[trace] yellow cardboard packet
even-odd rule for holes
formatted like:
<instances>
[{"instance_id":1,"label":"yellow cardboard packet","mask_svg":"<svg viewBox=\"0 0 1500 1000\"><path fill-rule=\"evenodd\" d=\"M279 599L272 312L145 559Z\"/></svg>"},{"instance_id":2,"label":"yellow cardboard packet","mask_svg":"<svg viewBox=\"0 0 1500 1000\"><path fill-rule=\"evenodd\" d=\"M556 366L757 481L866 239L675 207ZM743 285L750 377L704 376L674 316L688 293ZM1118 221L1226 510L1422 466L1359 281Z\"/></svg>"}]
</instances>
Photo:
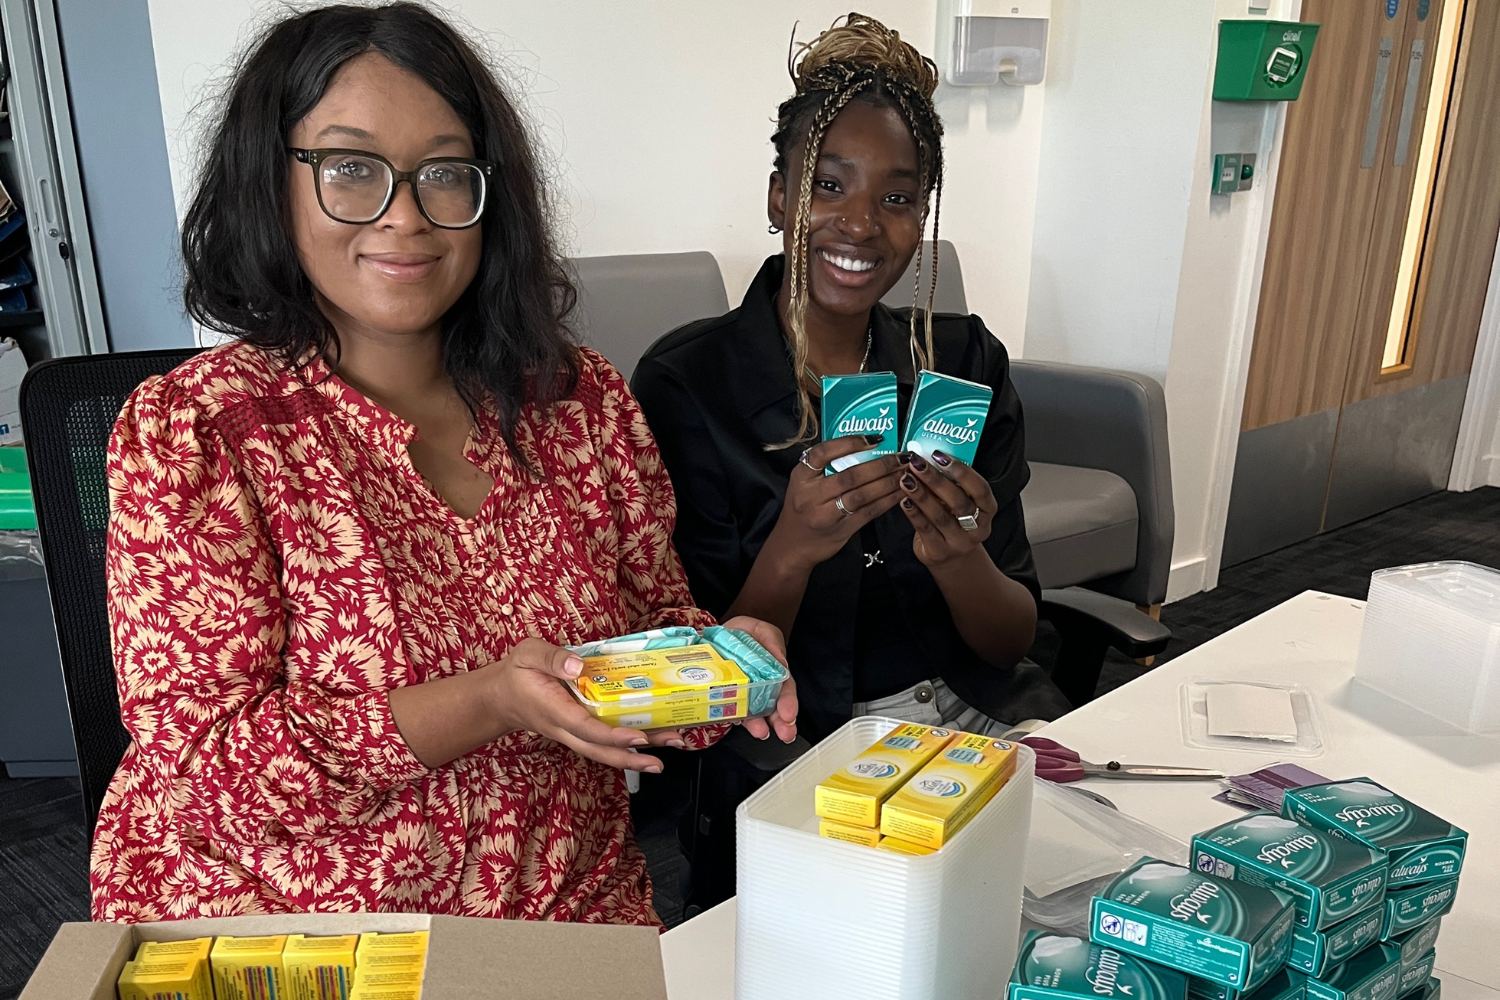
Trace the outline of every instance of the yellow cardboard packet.
<instances>
[{"instance_id":1,"label":"yellow cardboard packet","mask_svg":"<svg viewBox=\"0 0 1500 1000\"><path fill-rule=\"evenodd\" d=\"M185 954L164 956L157 958L139 958L126 963L117 982L119 1000L156 1000L161 997L170 997L174 1000L215 1000L207 969L207 963L200 957Z\"/></svg>"},{"instance_id":2,"label":"yellow cardboard packet","mask_svg":"<svg viewBox=\"0 0 1500 1000\"><path fill-rule=\"evenodd\" d=\"M212 968L214 995L219 1000L280 1000L285 994L285 980L282 955L288 935L234 937L225 935L217 938L210 954Z\"/></svg>"},{"instance_id":3,"label":"yellow cardboard packet","mask_svg":"<svg viewBox=\"0 0 1500 1000\"><path fill-rule=\"evenodd\" d=\"M819 833L821 837L868 847L876 847L881 837L878 829L853 825L826 819L819 819Z\"/></svg>"},{"instance_id":4,"label":"yellow cardboard packet","mask_svg":"<svg viewBox=\"0 0 1500 1000\"><path fill-rule=\"evenodd\" d=\"M955 730L911 724L901 724L864 751L846 766L822 781L815 790L815 812L820 818L874 829L880 826L881 804L954 738Z\"/></svg>"},{"instance_id":5,"label":"yellow cardboard packet","mask_svg":"<svg viewBox=\"0 0 1500 1000\"><path fill-rule=\"evenodd\" d=\"M575 685L595 716L611 724L645 729L733 720L745 717L749 708L750 678L740 666L707 644L585 657L582 672Z\"/></svg>"},{"instance_id":6,"label":"yellow cardboard packet","mask_svg":"<svg viewBox=\"0 0 1500 1000\"><path fill-rule=\"evenodd\" d=\"M282 955L289 1000L348 1000L353 982L358 935L310 936L297 934L288 936Z\"/></svg>"},{"instance_id":7,"label":"yellow cardboard packet","mask_svg":"<svg viewBox=\"0 0 1500 1000\"><path fill-rule=\"evenodd\" d=\"M901 840L893 837L883 836L877 845L878 849L900 854L914 856L924 856L936 853L935 849Z\"/></svg>"},{"instance_id":8,"label":"yellow cardboard packet","mask_svg":"<svg viewBox=\"0 0 1500 1000\"><path fill-rule=\"evenodd\" d=\"M359 935L359 943L356 950L356 970L372 956L379 954L404 953L425 956L428 948L428 932L424 931L393 933L366 932Z\"/></svg>"},{"instance_id":9,"label":"yellow cardboard packet","mask_svg":"<svg viewBox=\"0 0 1500 1000\"><path fill-rule=\"evenodd\" d=\"M1015 770L1018 757L1016 744L979 735L965 733L958 736L944 750L890 797L881 814L881 831L884 835L935 849L940 848L991 799Z\"/></svg>"}]
</instances>

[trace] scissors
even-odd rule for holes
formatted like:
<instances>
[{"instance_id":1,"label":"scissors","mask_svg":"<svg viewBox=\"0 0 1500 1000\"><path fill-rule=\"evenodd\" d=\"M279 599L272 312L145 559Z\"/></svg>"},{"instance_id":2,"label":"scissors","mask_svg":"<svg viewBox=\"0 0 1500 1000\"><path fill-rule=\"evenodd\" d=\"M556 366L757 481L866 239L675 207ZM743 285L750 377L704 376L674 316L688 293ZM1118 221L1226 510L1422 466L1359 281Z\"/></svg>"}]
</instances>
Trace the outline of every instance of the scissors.
<instances>
[{"instance_id":1,"label":"scissors","mask_svg":"<svg viewBox=\"0 0 1500 1000\"><path fill-rule=\"evenodd\" d=\"M1226 777L1224 773L1205 769L1132 765L1124 765L1117 761L1100 764L1085 760L1075 751L1045 737L1029 736L1017 741L1032 748L1037 754L1036 776L1053 782L1064 783L1079 781L1089 777L1113 778L1202 780Z\"/></svg>"}]
</instances>

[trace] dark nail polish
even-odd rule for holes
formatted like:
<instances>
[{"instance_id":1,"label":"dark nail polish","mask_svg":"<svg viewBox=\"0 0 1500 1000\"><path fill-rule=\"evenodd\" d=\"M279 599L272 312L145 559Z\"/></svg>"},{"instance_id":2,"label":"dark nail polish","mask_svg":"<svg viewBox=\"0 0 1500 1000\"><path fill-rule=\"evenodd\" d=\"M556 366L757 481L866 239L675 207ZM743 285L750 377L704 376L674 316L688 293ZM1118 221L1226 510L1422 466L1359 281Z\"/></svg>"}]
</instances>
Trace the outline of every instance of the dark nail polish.
<instances>
[{"instance_id":1,"label":"dark nail polish","mask_svg":"<svg viewBox=\"0 0 1500 1000\"><path fill-rule=\"evenodd\" d=\"M916 479L908 473L901 477L900 484L903 488L909 491L915 491L918 484Z\"/></svg>"},{"instance_id":2,"label":"dark nail polish","mask_svg":"<svg viewBox=\"0 0 1500 1000\"><path fill-rule=\"evenodd\" d=\"M912 459L914 453L907 451L903 451L898 453L896 457L899 463L904 464L908 464Z\"/></svg>"},{"instance_id":3,"label":"dark nail polish","mask_svg":"<svg viewBox=\"0 0 1500 1000\"><path fill-rule=\"evenodd\" d=\"M866 434L864 438L865 443L873 446L881 443L884 439L883 435L875 434Z\"/></svg>"},{"instance_id":4,"label":"dark nail polish","mask_svg":"<svg viewBox=\"0 0 1500 1000\"><path fill-rule=\"evenodd\" d=\"M921 472L927 470L927 463L921 457L914 454L910 460L910 467L917 472Z\"/></svg>"},{"instance_id":5,"label":"dark nail polish","mask_svg":"<svg viewBox=\"0 0 1500 1000\"><path fill-rule=\"evenodd\" d=\"M909 511L915 508L914 502L909 498L904 498L900 501L902 508Z\"/></svg>"},{"instance_id":6,"label":"dark nail polish","mask_svg":"<svg viewBox=\"0 0 1500 1000\"><path fill-rule=\"evenodd\" d=\"M932 455L933 461L937 463L939 466L946 467L950 465L952 461L951 457L940 451L935 450Z\"/></svg>"}]
</instances>

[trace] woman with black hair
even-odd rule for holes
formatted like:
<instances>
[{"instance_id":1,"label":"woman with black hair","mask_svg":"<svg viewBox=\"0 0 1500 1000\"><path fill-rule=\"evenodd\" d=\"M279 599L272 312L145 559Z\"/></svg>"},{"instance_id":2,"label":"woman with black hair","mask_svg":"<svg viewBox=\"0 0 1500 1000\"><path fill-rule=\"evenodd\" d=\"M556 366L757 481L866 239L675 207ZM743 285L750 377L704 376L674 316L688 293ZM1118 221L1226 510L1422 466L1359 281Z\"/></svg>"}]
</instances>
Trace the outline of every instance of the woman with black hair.
<instances>
[{"instance_id":1,"label":"woman with black hair","mask_svg":"<svg viewBox=\"0 0 1500 1000\"><path fill-rule=\"evenodd\" d=\"M765 261L738 310L679 329L650 348L631 383L658 440L681 503L675 538L695 596L711 612L761 617L784 630L801 698L802 733L816 740L856 714L879 714L995 735L1022 718L1055 717L1069 708L1059 689L1025 655L1033 639L1040 593L1018 496L1028 479L1020 402L1008 377L1007 351L976 316L933 315L930 304L939 275L919 257L913 309L894 311L881 304L921 247L928 218L936 241L943 182L942 123L933 104L937 67L895 32L872 18L854 13L801 48L793 64L795 93L779 107L767 204L771 233L781 232L784 252ZM894 371L903 415L921 367L985 384L994 394L972 468L939 452L931 464L914 455L880 457L826 477L824 467L871 446L863 437L818 442L820 375Z\"/></svg>"},{"instance_id":2,"label":"woman with black hair","mask_svg":"<svg viewBox=\"0 0 1500 1000\"><path fill-rule=\"evenodd\" d=\"M414 3L330 7L282 19L255 44L233 78L183 230L187 305L197 320L234 338L136 391L120 416L109 454L108 595L122 714L132 739L101 811L90 864L95 919L125 921L292 910L395 910L566 920L653 923L649 880L630 828L623 769L658 771L661 762L636 748L703 746L723 730L642 733L593 720L560 684L582 665L563 646L666 624L709 624L693 603L671 543L674 495L648 430L620 375L597 353L572 346L564 321L574 296L552 241L533 149L519 114L476 54L445 22ZM789 686L771 722L745 723L755 736L793 738L796 703ZM734 623L779 650L777 630L744 618Z\"/></svg>"}]
</instances>

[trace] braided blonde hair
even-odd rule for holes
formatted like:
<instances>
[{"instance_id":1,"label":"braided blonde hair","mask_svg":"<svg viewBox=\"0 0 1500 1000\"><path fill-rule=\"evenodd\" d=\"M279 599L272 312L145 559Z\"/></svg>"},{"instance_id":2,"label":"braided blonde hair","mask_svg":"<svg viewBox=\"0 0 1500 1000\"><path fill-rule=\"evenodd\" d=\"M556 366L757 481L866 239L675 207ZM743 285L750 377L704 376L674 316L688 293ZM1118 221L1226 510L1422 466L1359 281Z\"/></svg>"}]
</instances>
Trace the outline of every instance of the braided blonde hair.
<instances>
[{"instance_id":1,"label":"braided blonde hair","mask_svg":"<svg viewBox=\"0 0 1500 1000\"><path fill-rule=\"evenodd\" d=\"M931 208L932 240L937 241L943 177L942 124L932 100L939 81L936 65L880 21L852 12L810 42L792 45L788 67L796 93L780 106L773 143L777 151L775 169L787 177L787 151L803 139L801 171L790 229L788 335L797 380L799 421L795 437L770 447L783 449L813 438L812 395L817 386L808 370L809 342L805 324L809 292L809 244L815 171L825 134L843 108L856 98L891 105L903 116L917 146L923 205L919 221L919 234L924 233ZM920 308L926 245L919 237L909 332L913 369L931 367L933 358L932 307L939 276L934 252L925 308ZM920 315L922 337L917 336Z\"/></svg>"}]
</instances>

